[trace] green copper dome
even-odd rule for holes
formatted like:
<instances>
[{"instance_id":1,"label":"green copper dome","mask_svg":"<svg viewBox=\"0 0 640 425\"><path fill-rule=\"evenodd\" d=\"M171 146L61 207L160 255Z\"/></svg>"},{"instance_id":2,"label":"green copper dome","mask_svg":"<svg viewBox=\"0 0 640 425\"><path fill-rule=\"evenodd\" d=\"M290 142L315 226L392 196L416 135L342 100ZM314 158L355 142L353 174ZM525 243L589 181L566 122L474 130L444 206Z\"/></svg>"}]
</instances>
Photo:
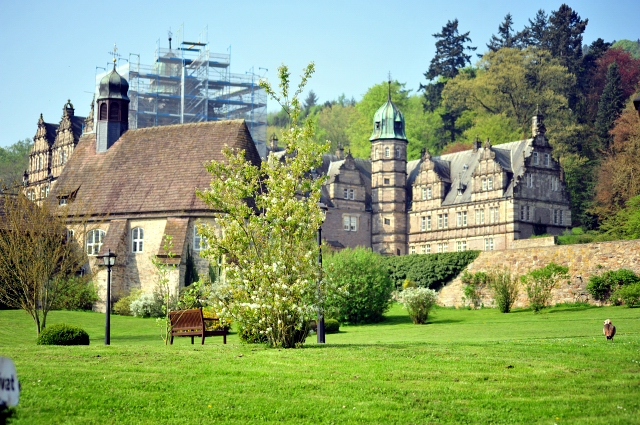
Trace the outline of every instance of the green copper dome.
<instances>
[{"instance_id":1,"label":"green copper dome","mask_svg":"<svg viewBox=\"0 0 640 425\"><path fill-rule=\"evenodd\" d=\"M129 85L126 79L117 73L114 65L114 69L101 79L99 87L99 93L98 100L103 99L118 99L129 100L127 93L128 93Z\"/></svg>"},{"instance_id":2,"label":"green copper dome","mask_svg":"<svg viewBox=\"0 0 640 425\"><path fill-rule=\"evenodd\" d=\"M372 141L378 139L396 139L407 140L405 133L405 124L404 117L402 113L391 100L389 95L387 102L377 110L374 116L374 129L369 141Z\"/></svg>"}]
</instances>

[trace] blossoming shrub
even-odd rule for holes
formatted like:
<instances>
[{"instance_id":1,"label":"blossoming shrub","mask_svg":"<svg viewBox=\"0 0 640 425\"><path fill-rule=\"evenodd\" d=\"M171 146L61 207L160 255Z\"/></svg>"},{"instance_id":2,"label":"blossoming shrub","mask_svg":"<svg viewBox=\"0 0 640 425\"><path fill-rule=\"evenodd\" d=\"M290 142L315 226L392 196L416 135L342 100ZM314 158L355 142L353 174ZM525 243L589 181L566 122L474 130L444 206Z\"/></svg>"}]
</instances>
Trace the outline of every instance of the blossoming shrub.
<instances>
[{"instance_id":1,"label":"blossoming shrub","mask_svg":"<svg viewBox=\"0 0 640 425\"><path fill-rule=\"evenodd\" d=\"M218 313L211 307L203 307L203 318L216 318L220 320L217 322L209 322L206 325L206 330L214 331L215 330L229 330L232 323L232 319L220 317Z\"/></svg>"},{"instance_id":2,"label":"blossoming shrub","mask_svg":"<svg viewBox=\"0 0 640 425\"><path fill-rule=\"evenodd\" d=\"M383 263L381 255L364 248L345 249L327 257L324 261L327 266L325 270L332 282L346 290L345 294L335 297L327 303L327 309L332 310L332 316L342 323L373 323L382 320L384 314L391 305L394 286L388 272L388 267Z\"/></svg>"},{"instance_id":3,"label":"blossoming shrub","mask_svg":"<svg viewBox=\"0 0 640 425\"><path fill-rule=\"evenodd\" d=\"M410 287L403 290L401 297L404 307L408 312L414 324L426 324L428 316L437 303L437 293L435 290L422 287Z\"/></svg>"},{"instance_id":4,"label":"blossoming shrub","mask_svg":"<svg viewBox=\"0 0 640 425\"><path fill-rule=\"evenodd\" d=\"M151 317L153 313L157 310L156 303L156 299L154 295L146 293L141 293L138 297L131 301L129 307L132 315L136 317Z\"/></svg>"},{"instance_id":5,"label":"blossoming shrub","mask_svg":"<svg viewBox=\"0 0 640 425\"><path fill-rule=\"evenodd\" d=\"M245 152L227 148L223 149L224 161L211 161L206 168L213 177L208 190L196 190L197 195L214 211L219 211L215 218L216 226L200 226L199 232L209 244L200 254L214 263L220 258L221 278L212 292L213 306L222 317L233 319L247 335L264 335L271 346L288 348L300 346L306 338L308 321L316 315L319 306L335 292L327 279L323 279L317 260L316 234L324 219L324 214L319 205L320 190L326 178L310 172L321 165L322 154L328 151L330 144L318 145L313 140L313 124L309 121L299 126L300 106L298 96L315 68L310 64L304 71L302 82L294 93L289 93L289 71L284 65L278 69L282 96L277 95L266 81L261 81L261 85L270 96L281 104L290 117L290 129L283 134L282 138L287 147L286 154L281 157L270 155L265 162L257 163L245 158Z\"/></svg>"}]
</instances>

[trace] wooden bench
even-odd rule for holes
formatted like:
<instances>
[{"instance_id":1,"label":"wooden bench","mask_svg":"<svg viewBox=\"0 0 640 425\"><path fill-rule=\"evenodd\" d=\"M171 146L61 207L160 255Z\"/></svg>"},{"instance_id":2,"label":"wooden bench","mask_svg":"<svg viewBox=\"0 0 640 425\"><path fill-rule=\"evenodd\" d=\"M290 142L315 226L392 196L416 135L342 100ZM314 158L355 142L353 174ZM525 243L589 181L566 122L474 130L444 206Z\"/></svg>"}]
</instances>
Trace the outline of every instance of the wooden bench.
<instances>
[{"instance_id":1,"label":"wooden bench","mask_svg":"<svg viewBox=\"0 0 640 425\"><path fill-rule=\"evenodd\" d=\"M225 345L226 341L227 330L207 330L206 327L207 322L220 322L218 318L203 318L202 308L188 310L174 311L169 314L171 322L171 331L170 344L173 344L173 340L174 336L180 337L187 336L191 336L191 344L194 344L194 336L202 336L202 346L207 336L216 336L223 335Z\"/></svg>"}]
</instances>

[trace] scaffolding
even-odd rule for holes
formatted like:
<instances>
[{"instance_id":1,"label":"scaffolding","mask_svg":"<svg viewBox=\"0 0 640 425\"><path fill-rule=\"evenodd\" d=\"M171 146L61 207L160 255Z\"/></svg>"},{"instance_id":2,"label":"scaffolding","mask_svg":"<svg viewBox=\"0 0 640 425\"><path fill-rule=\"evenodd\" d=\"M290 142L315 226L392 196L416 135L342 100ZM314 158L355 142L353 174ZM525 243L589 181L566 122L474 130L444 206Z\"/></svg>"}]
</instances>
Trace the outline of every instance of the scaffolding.
<instances>
[{"instance_id":1,"label":"scaffolding","mask_svg":"<svg viewBox=\"0 0 640 425\"><path fill-rule=\"evenodd\" d=\"M261 155L266 154L266 115L267 97L265 91L259 85L260 77L252 71L244 74L234 74L230 72L230 54L213 53L209 51L205 28L205 40L198 42L178 41L177 48L161 48L159 41L155 53L155 62L151 65L141 65L139 55L130 54L127 62L117 67L117 71L128 79L130 104L129 109L129 128L136 128L229 119L245 119L253 139ZM106 73L96 74L96 90L100 80Z\"/></svg>"}]
</instances>

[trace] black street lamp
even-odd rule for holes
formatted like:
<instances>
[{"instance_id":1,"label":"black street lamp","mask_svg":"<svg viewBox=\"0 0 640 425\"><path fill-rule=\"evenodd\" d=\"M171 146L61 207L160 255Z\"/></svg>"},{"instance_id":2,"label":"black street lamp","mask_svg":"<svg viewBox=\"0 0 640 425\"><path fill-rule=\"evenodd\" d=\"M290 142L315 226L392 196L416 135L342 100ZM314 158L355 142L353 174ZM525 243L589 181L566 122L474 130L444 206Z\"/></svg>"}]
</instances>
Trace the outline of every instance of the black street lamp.
<instances>
[{"instance_id":1,"label":"black street lamp","mask_svg":"<svg viewBox=\"0 0 640 425\"><path fill-rule=\"evenodd\" d=\"M639 96L633 99L633 103L635 108L638 112L638 113L640 117L640 94Z\"/></svg>"},{"instance_id":2,"label":"black street lamp","mask_svg":"<svg viewBox=\"0 0 640 425\"><path fill-rule=\"evenodd\" d=\"M107 253L97 257L103 260L103 264L107 267L108 276L107 274L107 284L106 307L105 336L105 345L110 345L110 311L111 307L110 298L110 283L111 267L114 266L117 255L113 253L109 249Z\"/></svg>"},{"instance_id":3,"label":"black street lamp","mask_svg":"<svg viewBox=\"0 0 640 425\"><path fill-rule=\"evenodd\" d=\"M324 316L320 309L320 306L318 306L317 318L316 325L317 339L317 343L325 343ZM322 241L321 236L321 227L318 227L317 240L319 250L318 265L322 271L322 254L321 245ZM326 213L329 208L323 203L319 203L319 207ZM317 290L318 295L318 299L320 299L320 281L318 281Z\"/></svg>"}]
</instances>

